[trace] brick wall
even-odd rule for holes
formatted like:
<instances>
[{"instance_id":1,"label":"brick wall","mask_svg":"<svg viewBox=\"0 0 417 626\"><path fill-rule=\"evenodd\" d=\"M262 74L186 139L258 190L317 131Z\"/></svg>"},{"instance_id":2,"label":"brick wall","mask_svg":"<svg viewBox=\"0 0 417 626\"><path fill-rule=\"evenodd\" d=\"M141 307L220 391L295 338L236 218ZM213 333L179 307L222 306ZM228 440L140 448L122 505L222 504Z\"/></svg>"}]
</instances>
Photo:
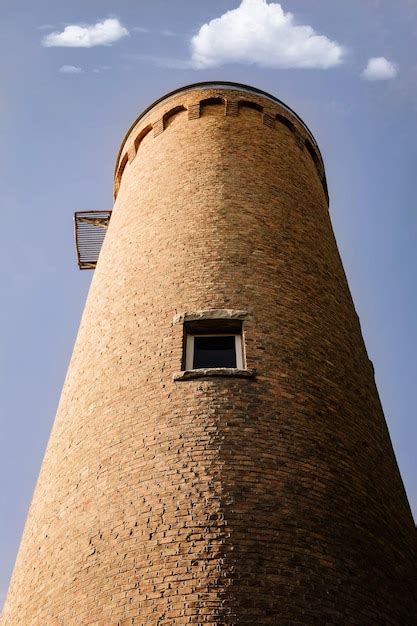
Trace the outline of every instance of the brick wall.
<instances>
[{"instance_id":1,"label":"brick wall","mask_svg":"<svg viewBox=\"0 0 417 626\"><path fill-rule=\"evenodd\" d=\"M29 514L4 612L3 624L27 626L235 624L258 625L378 624L403 625L415 623L414 569L415 531L388 435L373 376L331 228L322 160L309 132L282 106L255 93L209 87L182 91L158 103L135 124L122 147L116 171L116 203L89 294L55 422ZM173 381L173 374L182 368L183 325L172 322L175 314L211 308L246 310L253 316L243 322L247 367L256 370L256 378L217 377ZM243 100L257 104L258 109L238 104Z\"/></svg>"}]
</instances>

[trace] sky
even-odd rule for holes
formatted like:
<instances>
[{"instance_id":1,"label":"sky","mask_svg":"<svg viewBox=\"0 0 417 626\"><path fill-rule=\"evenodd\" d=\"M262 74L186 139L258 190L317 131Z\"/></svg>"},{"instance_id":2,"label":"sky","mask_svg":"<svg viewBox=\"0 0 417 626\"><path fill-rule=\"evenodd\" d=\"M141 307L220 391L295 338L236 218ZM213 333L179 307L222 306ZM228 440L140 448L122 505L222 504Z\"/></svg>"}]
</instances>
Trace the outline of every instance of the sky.
<instances>
[{"instance_id":1,"label":"sky","mask_svg":"<svg viewBox=\"0 0 417 626\"><path fill-rule=\"evenodd\" d=\"M294 109L308 125L319 144L326 167L332 222L369 355L375 366L376 381L410 504L417 516L417 426L414 417L417 401L416 328L417 200L417 3L413 0L285 0L281 3L264 0L154 0L150 2L127 0L53 0L18 0L2 4L0 15L0 173L2 196L0 262L1 309L0 381L0 607L6 592L28 509L51 428L92 274L77 268L73 239L72 215L75 210L112 209L112 170L121 139L136 116L157 98L178 87L195 82L223 80L249 84L273 94Z\"/></svg>"}]
</instances>

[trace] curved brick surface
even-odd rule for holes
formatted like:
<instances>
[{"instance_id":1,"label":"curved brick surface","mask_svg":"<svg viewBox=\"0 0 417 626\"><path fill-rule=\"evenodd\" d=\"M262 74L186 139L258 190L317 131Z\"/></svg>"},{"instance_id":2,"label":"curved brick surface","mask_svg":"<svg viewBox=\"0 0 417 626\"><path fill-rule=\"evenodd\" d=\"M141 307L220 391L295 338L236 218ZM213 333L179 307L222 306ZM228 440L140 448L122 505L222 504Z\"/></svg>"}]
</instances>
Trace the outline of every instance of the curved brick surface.
<instances>
[{"instance_id":1,"label":"curved brick surface","mask_svg":"<svg viewBox=\"0 0 417 626\"><path fill-rule=\"evenodd\" d=\"M152 107L131 130L118 161L115 189L117 200L89 294L56 419L32 503L4 611L3 625L170 625L197 624L296 625L315 624L405 625L414 623L413 570L415 531L388 435L369 362L331 228L321 158L305 128L280 105L260 95L237 89L187 88ZM173 381L182 361L182 314L212 308L250 312L244 323L247 367L257 371L253 378L217 377ZM222 97L222 101L201 106L200 101Z\"/></svg>"}]
</instances>

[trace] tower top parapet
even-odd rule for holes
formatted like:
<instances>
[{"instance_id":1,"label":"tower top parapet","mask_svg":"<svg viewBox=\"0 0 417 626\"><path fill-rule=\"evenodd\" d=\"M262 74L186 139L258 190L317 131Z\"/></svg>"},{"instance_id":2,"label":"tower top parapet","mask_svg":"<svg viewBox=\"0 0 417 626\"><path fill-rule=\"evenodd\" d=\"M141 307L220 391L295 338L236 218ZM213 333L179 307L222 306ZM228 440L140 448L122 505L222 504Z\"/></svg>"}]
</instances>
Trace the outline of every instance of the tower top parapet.
<instances>
[{"instance_id":1,"label":"tower top parapet","mask_svg":"<svg viewBox=\"0 0 417 626\"><path fill-rule=\"evenodd\" d=\"M284 124L293 133L295 141L301 149L307 148L314 162L328 200L328 194L323 159L316 140L308 127L298 114L283 102L274 96L260 89L244 84L226 81L206 81L191 84L176 89L157 99L140 114L131 125L124 137L117 156L115 170L115 185L114 194L116 198L125 166L135 158L138 146L143 137L152 130L155 137L165 130L166 121L180 110L188 112L188 119L193 120L200 117L200 105L216 98L224 101L224 116L237 118L240 106L251 106L260 112L260 121L269 128L274 128L276 124ZM200 97L204 92L204 98Z\"/></svg>"}]
</instances>

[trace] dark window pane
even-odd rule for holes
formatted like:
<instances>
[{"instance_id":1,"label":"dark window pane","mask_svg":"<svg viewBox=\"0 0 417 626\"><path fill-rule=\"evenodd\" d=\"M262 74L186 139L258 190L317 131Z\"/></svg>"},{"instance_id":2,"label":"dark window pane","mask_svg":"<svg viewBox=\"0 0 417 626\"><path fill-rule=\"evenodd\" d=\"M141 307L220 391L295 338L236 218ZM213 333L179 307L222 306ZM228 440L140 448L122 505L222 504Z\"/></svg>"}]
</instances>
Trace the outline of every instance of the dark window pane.
<instances>
[{"instance_id":1,"label":"dark window pane","mask_svg":"<svg viewBox=\"0 0 417 626\"><path fill-rule=\"evenodd\" d=\"M194 337L194 350L193 369L216 367L225 367L236 368L236 363L235 336L224 336L208 337Z\"/></svg>"}]
</instances>

